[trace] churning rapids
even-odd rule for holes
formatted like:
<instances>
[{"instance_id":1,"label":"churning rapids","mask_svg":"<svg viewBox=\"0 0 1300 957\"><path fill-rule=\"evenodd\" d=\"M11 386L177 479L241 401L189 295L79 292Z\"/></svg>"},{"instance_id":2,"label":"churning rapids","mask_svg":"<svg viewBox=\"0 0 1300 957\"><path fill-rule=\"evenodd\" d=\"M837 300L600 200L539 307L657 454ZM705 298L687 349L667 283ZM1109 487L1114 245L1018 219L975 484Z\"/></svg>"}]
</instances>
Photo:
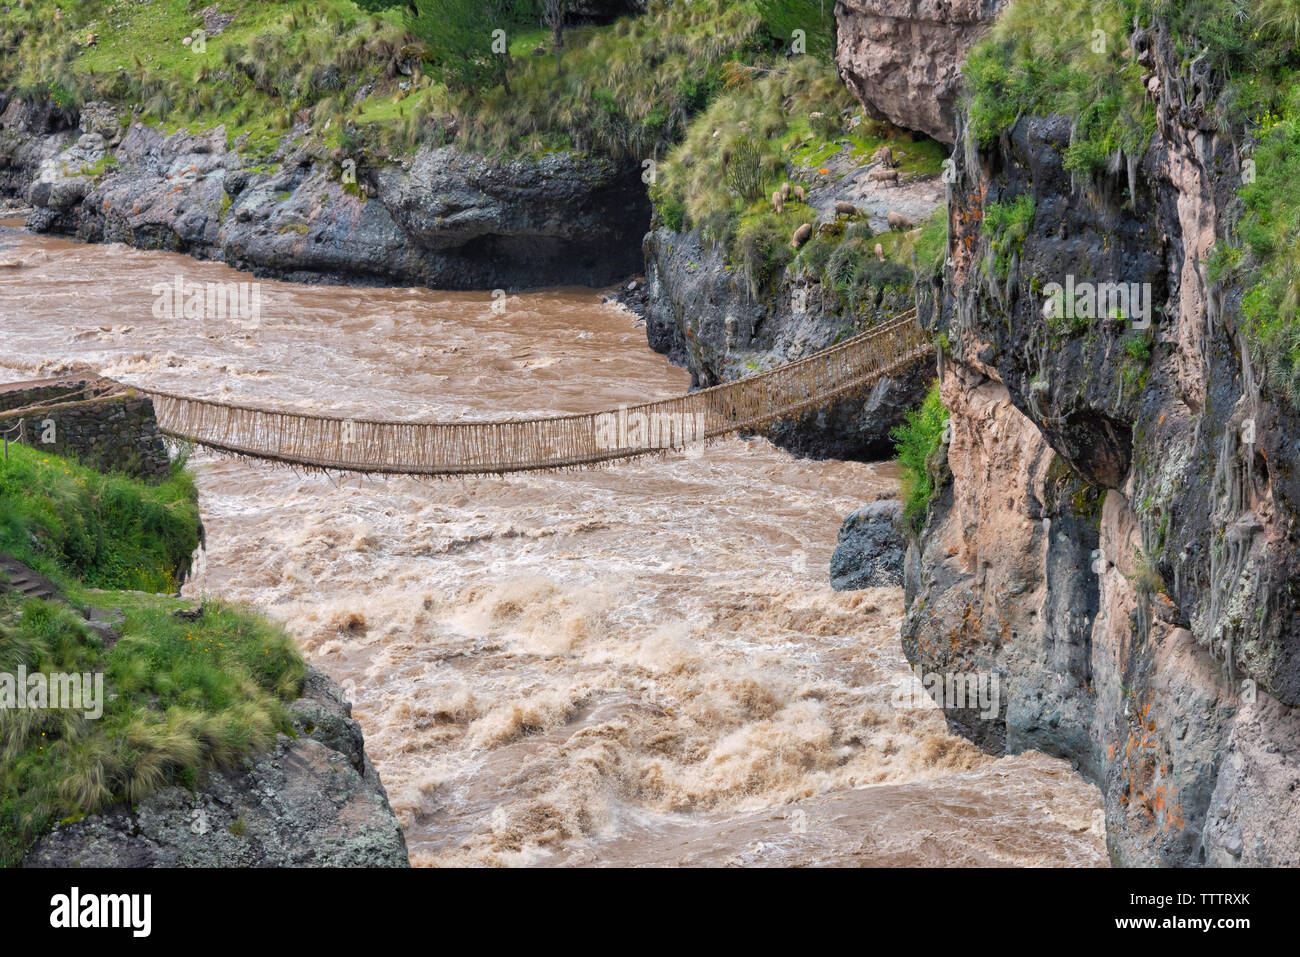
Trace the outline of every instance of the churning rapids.
<instances>
[{"instance_id":1,"label":"churning rapids","mask_svg":"<svg viewBox=\"0 0 1300 957\"><path fill-rule=\"evenodd\" d=\"M994 760L948 732L937 709L897 709L894 691L910 677L899 645L900 589L833 593L826 570L842 516L897 487L891 465L801 461L759 440L732 439L702 452L590 471L460 480L373 479L305 474L197 453L194 459L209 544L186 591L249 602L285 622L310 660L346 687L417 864L1097 865L1106 863L1099 793L1065 764L1037 753ZM649 350L634 317L585 288L512 295L498 312L488 294L261 283L261 321L158 319L153 310L157 283L253 281L223 266L117 246L87 246L0 228L0 258L23 264L0 270L0 370L9 380L56 374L84 364L122 381L197 395L352 415L453 419L580 411L681 393L689 377Z\"/></svg>"}]
</instances>

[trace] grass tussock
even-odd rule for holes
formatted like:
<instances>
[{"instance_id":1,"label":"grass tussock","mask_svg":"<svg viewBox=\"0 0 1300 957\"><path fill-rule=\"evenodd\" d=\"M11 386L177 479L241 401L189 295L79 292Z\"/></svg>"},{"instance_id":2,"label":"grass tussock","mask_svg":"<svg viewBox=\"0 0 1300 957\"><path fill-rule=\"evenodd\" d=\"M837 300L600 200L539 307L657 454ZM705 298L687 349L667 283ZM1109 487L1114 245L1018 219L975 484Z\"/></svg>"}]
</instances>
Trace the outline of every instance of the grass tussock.
<instances>
[{"instance_id":1,"label":"grass tussock","mask_svg":"<svg viewBox=\"0 0 1300 957\"><path fill-rule=\"evenodd\" d=\"M987 145L1022 115L1061 113L1074 117L1075 125L1065 159L1066 168L1091 176L1111 169L1113 158L1120 154L1137 155L1144 151L1154 129L1155 115L1141 82L1143 67L1127 54L1127 35L1142 0L1017 0L1002 12L987 38L973 50L963 71L970 91L969 113L973 131L981 145Z\"/></svg>"},{"instance_id":2,"label":"grass tussock","mask_svg":"<svg viewBox=\"0 0 1300 957\"><path fill-rule=\"evenodd\" d=\"M651 191L658 221L676 232L698 228L706 240L725 249L727 261L742 270L752 295L762 297L790 267L821 283L842 308L858 313L887 290L911 288L914 239L896 231L873 234L865 222L841 222L823 228L796 252L791 239L801 225L814 222L816 211L793 195L794 186L809 190L828 181L817 167L828 157L849 148L855 161L866 163L883 144L891 147L903 173L935 173L944 155L937 143L912 137L860 116L860 107L840 82L834 66L809 55L788 60L771 69L733 66L727 74L728 88L690 127L684 141L669 154ZM788 182L793 191L777 212L770 196ZM883 262L874 249L882 246Z\"/></svg>"}]
</instances>

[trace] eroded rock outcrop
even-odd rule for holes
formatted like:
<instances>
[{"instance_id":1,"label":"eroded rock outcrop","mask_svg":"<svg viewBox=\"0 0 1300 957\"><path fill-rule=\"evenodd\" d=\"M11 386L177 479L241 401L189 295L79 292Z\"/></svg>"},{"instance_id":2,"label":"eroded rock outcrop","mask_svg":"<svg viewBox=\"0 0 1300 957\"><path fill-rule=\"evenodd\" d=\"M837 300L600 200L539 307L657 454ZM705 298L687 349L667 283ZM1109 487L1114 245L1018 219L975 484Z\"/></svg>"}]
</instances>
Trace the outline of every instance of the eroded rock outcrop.
<instances>
[{"instance_id":1,"label":"eroded rock outcrop","mask_svg":"<svg viewBox=\"0 0 1300 957\"><path fill-rule=\"evenodd\" d=\"M646 237L646 317L649 345L691 371L693 386L709 387L812 354L854 334L863 319L836 305L834 295L815 280L802 275L787 275L756 297L740 270L729 267L723 249L704 242L697 231L679 234L660 227ZM896 377L879 379L865 394L846 397L792 419L779 421L763 430L775 443L797 454L818 458L870 459L887 457L893 452L889 431L922 399L934 372L920 361ZM888 289L868 311L862 328L899 316L912 307L912 292L906 289Z\"/></svg>"},{"instance_id":2,"label":"eroded rock outcrop","mask_svg":"<svg viewBox=\"0 0 1300 957\"><path fill-rule=\"evenodd\" d=\"M815 353L873 325L896 318L914 307L913 290L902 285L877 288L870 300L851 308L812 271L792 265L755 290L743 270L729 262L725 247L706 240L698 229L679 233L661 226L646 235L644 243L646 278L643 301L637 309L645 314L649 344L691 372L693 386L712 386ZM928 364L920 361L898 375L877 381L865 394L852 395L764 429L764 435L795 454L821 458L878 459L893 455L891 431L922 399L934 375ZM943 191L939 176L908 175L888 184L870 180L870 174L886 165L882 155L866 161L848 145L813 168L791 167L791 178L810 182L805 199L813 220L806 224L809 237L819 229L844 229L835 209L839 203L853 206L855 218L876 233L888 229L890 210L901 209L918 222L927 218L942 201Z\"/></svg>"},{"instance_id":3,"label":"eroded rock outcrop","mask_svg":"<svg viewBox=\"0 0 1300 957\"><path fill-rule=\"evenodd\" d=\"M952 415L946 463L952 474L907 562L904 650L930 672L997 674L1003 685L1003 711L995 721L949 711L951 725L991 750L1039 750L1070 759L1102 787L1111 857L1128 865L1296 865L1300 860L1300 749L1295 708L1300 704L1297 531L1300 485L1292 467L1300 422L1293 407L1263 390L1234 318L1241 290L1216 286L1205 277L1204 258L1231 219L1241 167L1233 140L1217 134L1207 111L1220 91L1189 81L1170 37L1138 30L1129 46L1156 77L1157 130L1147 151L1094 183L1075 183L1062 164L1071 125L1062 117L1026 118L985 151L963 138L952 193L948 285L927 320L953 344L943 361L942 396ZM1134 310L1093 319L1062 316L1046 305L1043 288L1068 281L1148 283L1154 312L1147 330ZM1021 248L999 264L980 225L985 208L1026 194L1034 196L1033 225Z\"/></svg>"},{"instance_id":4,"label":"eroded rock outcrop","mask_svg":"<svg viewBox=\"0 0 1300 957\"><path fill-rule=\"evenodd\" d=\"M116 242L214 259L267 276L300 281L397 282L444 288L524 288L562 283L605 285L641 269L640 241L651 212L638 169L597 157L560 153L512 161L486 159L453 147L425 147L402 162L359 168L288 138L270 164L259 161L228 142L224 126L194 135L184 130L171 134L117 113L105 104L90 104L72 121L39 105L12 100L0 120L0 193L21 197L34 207L28 226L96 242Z\"/></svg>"},{"instance_id":5,"label":"eroded rock outcrop","mask_svg":"<svg viewBox=\"0 0 1300 957\"><path fill-rule=\"evenodd\" d=\"M969 49L986 28L1000 6L1000 0L840 0L836 4L838 32L836 59L845 82L872 115L904 128L919 131L947 144L955 142L954 110L959 88L960 70Z\"/></svg>"},{"instance_id":6,"label":"eroded rock outcrop","mask_svg":"<svg viewBox=\"0 0 1300 957\"><path fill-rule=\"evenodd\" d=\"M214 775L197 790L168 786L131 806L121 805L58 827L39 841L22 862L25 867L408 867L409 863L404 837L379 778L365 753L362 733L340 688L309 665L303 695L290 706L297 738L280 735L273 748L246 761L244 767Z\"/></svg>"}]
</instances>

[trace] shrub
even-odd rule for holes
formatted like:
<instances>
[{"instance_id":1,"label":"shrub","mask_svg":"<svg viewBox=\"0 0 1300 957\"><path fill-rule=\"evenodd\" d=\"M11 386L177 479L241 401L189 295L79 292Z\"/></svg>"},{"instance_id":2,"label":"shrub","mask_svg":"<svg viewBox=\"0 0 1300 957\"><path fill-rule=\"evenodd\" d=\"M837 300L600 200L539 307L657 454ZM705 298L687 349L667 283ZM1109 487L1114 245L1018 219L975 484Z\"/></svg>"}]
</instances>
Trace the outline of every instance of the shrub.
<instances>
[{"instance_id":1,"label":"shrub","mask_svg":"<svg viewBox=\"0 0 1300 957\"><path fill-rule=\"evenodd\" d=\"M900 479L904 503L904 516L916 530L924 521L931 501L937 491L931 469L932 458L941 445L948 420L948 410L943 406L937 381L931 387L919 409L906 413L904 422L890 433L896 444L896 460L901 472Z\"/></svg>"},{"instance_id":2,"label":"shrub","mask_svg":"<svg viewBox=\"0 0 1300 957\"><path fill-rule=\"evenodd\" d=\"M724 175L728 190L743 203L753 202L763 196L763 152L751 136L743 136L736 140L732 148L730 160L725 167Z\"/></svg>"},{"instance_id":3,"label":"shrub","mask_svg":"<svg viewBox=\"0 0 1300 957\"><path fill-rule=\"evenodd\" d=\"M751 295L757 298L770 286L779 271L785 267L793 257L793 251L789 244L789 237L777 222L767 217L760 217L742 226L736 238L738 259L748 281Z\"/></svg>"},{"instance_id":4,"label":"shrub","mask_svg":"<svg viewBox=\"0 0 1300 957\"><path fill-rule=\"evenodd\" d=\"M666 227L674 232L680 233L684 231L685 203L678 197L674 195L666 196L659 207L661 217Z\"/></svg>"}]
</instances>

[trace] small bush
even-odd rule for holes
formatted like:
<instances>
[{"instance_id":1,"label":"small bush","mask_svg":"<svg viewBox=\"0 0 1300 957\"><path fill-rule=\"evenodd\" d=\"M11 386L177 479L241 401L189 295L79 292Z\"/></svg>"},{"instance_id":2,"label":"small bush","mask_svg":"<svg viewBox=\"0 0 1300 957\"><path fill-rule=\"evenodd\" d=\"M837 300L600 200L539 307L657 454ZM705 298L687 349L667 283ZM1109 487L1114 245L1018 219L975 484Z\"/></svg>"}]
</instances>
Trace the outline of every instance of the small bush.
<instances>
[{"instance_id":1,"label":"small bush","mask_svg":"<svg viewBox=\"0 0 1300 957\"><path fill-rule=\"evenodd\" d=\"M659 211L665 226L674 232L679 233L683 232L685 227L685 203L678 197L670 195L665 198L659 207Z\"/></svg>"},{"instance_id":2,"label":"small bush","mask_svg":"<svg viewBox=\"0 0 1300 957\"><path fill-rule=\"evenodd\" d=\"M743 203L749 203L759 199L763 194L764 166L762 151L752 137L743 136L735 141L731 153L730 160L725 167L724 176L728 190Z\"/></svg>"},{"instance_id":3,"label":"small bush","mask_svg":"<svg viewBox=\"0 0 1300 957\"><path fill-rule=\"evenodd\" d=\"M791 260L794 254L789 244L789 237L778 223L766 217L760 217L744 225L738 234L736 240L738 258L748 281L751 295L758 298L764 289L769 288L776 276Z\"/></svg>"},{"instance_id":4,"label":"small bush","mask_svg":"<svg viewBox=\"0 0 1300 957\"><path fill-rule=\"evenodd\" d=\"M906 413L904 423L893 429L891 436L896 444L896 459L901 471L900 479L904 504L904 515L914 529L918 529L925 519L931 500L937 491L931 471L931 459L941 445L948 420L948 410L943 406L937 381L932 386L919 409Z\"/></svg>"}]
</instances>

